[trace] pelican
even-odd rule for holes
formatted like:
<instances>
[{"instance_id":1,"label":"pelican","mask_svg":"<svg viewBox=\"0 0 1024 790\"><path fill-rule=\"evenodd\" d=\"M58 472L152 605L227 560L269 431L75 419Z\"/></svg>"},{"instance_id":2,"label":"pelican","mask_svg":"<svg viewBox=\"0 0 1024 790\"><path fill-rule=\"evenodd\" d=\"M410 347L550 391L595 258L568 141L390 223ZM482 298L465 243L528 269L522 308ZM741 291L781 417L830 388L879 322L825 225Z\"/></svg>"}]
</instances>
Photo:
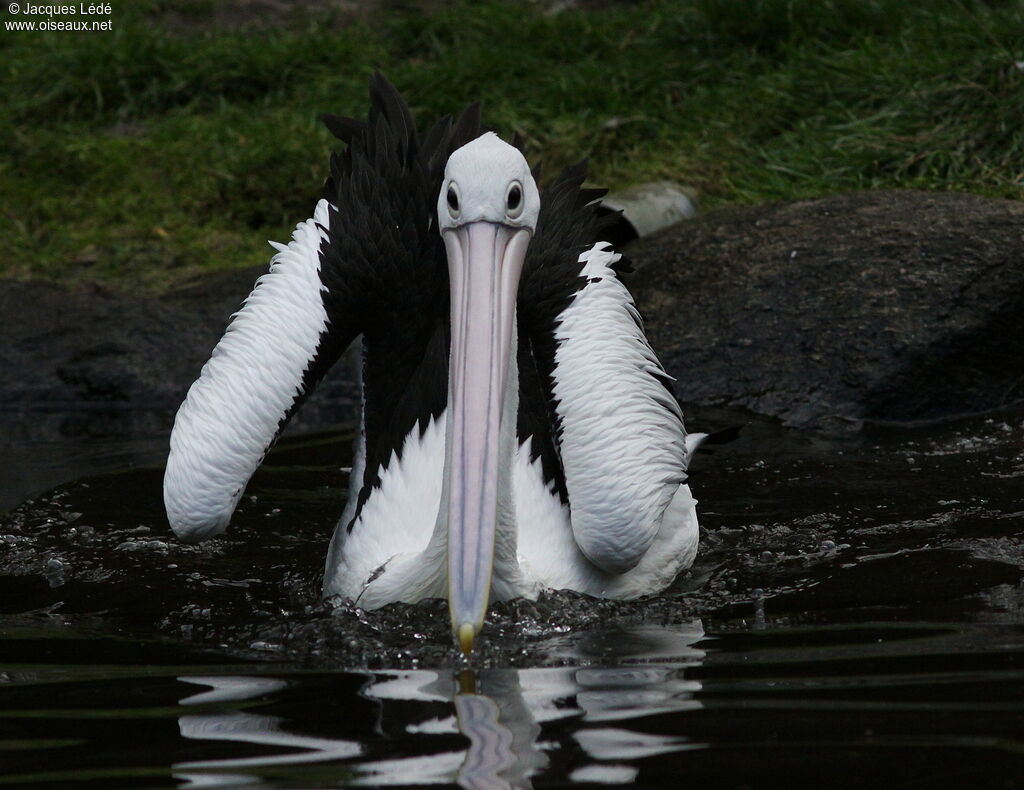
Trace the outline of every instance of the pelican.
<instances>
[{"instance_id":1,"label":"pelican","mask_svg":"<svg viewBox=\"0 0 1024 790\"><path fill-rule=\"evenodd\" d=\"M199 541L224 532L246 484L285 424L348 345L362 338L362 415L346 504L327 553L324 596L340 596L370 610L394 602L447 598L454 637L467 655L481 629L490 600L534 598L544 589L568 589L599 597L632 598L660 591L694 560L699 537L695 503L686 480L688 461L702 435L688 435L668 377L649 344L632 297L617 275L621 255L599 239L599 190L583 189L584 165L569 167L541 193L519 148L482 129L477 104L419 134L405 101L379 73L371 79L368 121L326 116L327 127L348 146L332 156L329 176L312 218L298 224L288 245L276 244L270 267L235 315L176 415L164 480L164 500L169 523L181 540Z\"/></svg>"}]
</instances>

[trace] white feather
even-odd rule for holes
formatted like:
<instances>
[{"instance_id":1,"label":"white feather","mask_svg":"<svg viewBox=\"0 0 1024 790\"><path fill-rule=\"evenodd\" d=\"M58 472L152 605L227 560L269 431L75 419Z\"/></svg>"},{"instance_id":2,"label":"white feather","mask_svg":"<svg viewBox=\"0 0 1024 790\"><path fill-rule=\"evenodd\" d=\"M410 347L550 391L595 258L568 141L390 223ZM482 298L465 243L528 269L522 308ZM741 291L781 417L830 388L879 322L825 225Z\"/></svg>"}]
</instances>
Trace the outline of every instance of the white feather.
<instances>
[{"instance_id":1,"label":"white feather","mask_svg":"<svg viewBox=\"0 0 1024 790\"><path fill-rule=\"evenodd\" d=\"M409 600L414 593L400 590L398 568L405 559L414 560L426 551L434 530L441 501L446 420L443 415L438 419L431 419L422 435L417 426L405 437L400 456L396 451L381 472L379 486L367 500L350 533L347 528L354 512L354 496L359 490L358 483L351 487L348 517L339 522L333 539L326 571L324 593L359 601L360 605L371 608L377 599L383 599L377 605L397 600ZM440 565L431 574L421 565L422 577L433 576L426 587L438 586ZM368 581L374 577L381 581L372 592L368 592ZM376 571L386 564L387 570L375 577Z\"/></svg>"},{"instance_id":2,"label":"white feather","mask_svg":"<svg viewBox=\"0 0 1024 790\"><path fill-rule=\"evenodd\" d=\"M641 328L633 299L610 267L620 256L601 242L581 255L582 273L590 281L562 313L555 331L557 346L553 389L562 428L561 453L571 508L572 531L581 550L597 566L611 573L621 574L636 566L652 545L660 529L662 516L684 478L686 456L682 418L678 404L656 376L665 375Z\"/></svg>"},{"instance_id":3,"label":"white feather","mask_svg":"<svg viewBox=\"0 0 1024 790\"><path fill-rule=\"evenodd\" d=\"M575 541L568 507L562 503L555 492L544 482L539 459L531 463L529 441L519 449L513 468L519 561L525 582L519 596L533 598L540 589L568 589L599 597L619 599L630 599L657 592L669 585L679 572L692 564L697 550L699 533L695 502L686 484L676 486L669 504L660 518L655 538L637 565L626 573L612 573L598 567L585 556Z\"/></svg>"},{"instance_id":4,"label":"white feather","mask_svg":"<svg viewBox=\"0 0 1024 790\"><path fill-rule=\"evenodd\" d=\"M328 203L321 199L312 218L298 225L288 246L278 246L268 273L262 276L230 324L178 412L170 442L171 447L164 479L164 499L169 522L178 536L187 540L201 540L223 532L246 484L279 430L281 422L301 390L304 372L314 356L328 319L321 297L319 249L328 223Z\"/></svg>"}]
</instances>

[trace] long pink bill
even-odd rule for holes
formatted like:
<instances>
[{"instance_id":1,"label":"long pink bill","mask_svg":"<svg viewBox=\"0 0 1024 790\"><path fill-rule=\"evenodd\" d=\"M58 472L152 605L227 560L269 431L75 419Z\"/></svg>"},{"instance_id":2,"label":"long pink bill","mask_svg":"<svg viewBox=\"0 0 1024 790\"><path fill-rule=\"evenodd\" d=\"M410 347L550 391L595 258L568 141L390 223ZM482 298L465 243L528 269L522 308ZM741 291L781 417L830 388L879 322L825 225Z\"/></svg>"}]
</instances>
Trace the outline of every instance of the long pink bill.
<instances>
[{"instance_id":1,"label":"long pink bill","mask_svg":"<svg viewBox=\"0 0 1024 790\"><path fill-rule=\"evenodd\" d=\"M489 601L494 558L498 500L501 424L510 364L512 334L515 330L515 305L520 275L531 232L480 220L444 232L451 288L451 341L449 375L449 429L447 446L449 607L453 631L464 653L469 653L484 620Z\"/></svg>"}]
</instances>

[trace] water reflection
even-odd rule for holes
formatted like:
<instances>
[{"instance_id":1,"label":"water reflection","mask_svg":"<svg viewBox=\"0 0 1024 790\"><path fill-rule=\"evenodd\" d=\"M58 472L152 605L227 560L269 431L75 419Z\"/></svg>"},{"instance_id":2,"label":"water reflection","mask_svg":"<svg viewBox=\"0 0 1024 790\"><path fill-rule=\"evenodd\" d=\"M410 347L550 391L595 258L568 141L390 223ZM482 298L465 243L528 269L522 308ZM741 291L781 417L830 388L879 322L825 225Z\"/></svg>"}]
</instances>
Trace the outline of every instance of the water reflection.
<instances>
[{"instance_id":1,"label":"water reflection","mask_svg":"<svg viewBox=\"0 0 1024 790\"><path fill-rule=\"evenodd\" d=\"M221 787L251 781L249 774L232 774L231 770L350 759L360 754L362 750L359 744L344 740L314 737L288 732L286 720L279 716L262 715L233 710L229 712L184 715L177 718L182 738L207 741L226 741L289 749L287 753L274 753L250 757L185 762L175 765L175 777L186 782L186 787ZM180 705L191 706L204 705L219 706L225 703L245 702L269 696L286 689L287 682L277 678L217 676L207 677L186 676L177 678L180 682L208 686L210 690L188 696L180 700Z\"/></svg>"},{"instance_id":2,"label":"water reflection","mask_svg":"<svg viewBox=\"0 0 1024 790\"><path fill-rule=\"evenodd\" d=\"M364 718L355 729L360 737L345 738L342 732L327 733L309 704L290 708L286 703L290 681L287 677L180 677L180 681L208 689L182 698L179 704L192 710L178 717L180 733L186 740L233 742L240 756L178 762L173 771L189 787L223 787L237 784L272 783L275 766L317 763L318 782L340 781L366 785L455 784L465 788L532 788L532 778L543 772L563 772L560 778L578 782L616 784L632 781L639 771L628 762L695 746L685 738L644 732L634 720L661 713L698 709L699 682L685 678L687 669L700 664L705 654L697 645L704 637L702 622L697 620L670 629L651 626L598 630L554 646L556 655L577 666L533 669L433 670L369 673L357 696L371 706L352 713ZM348 705L352 702L340 689L336 698L323 697L323 706ZM276 709L296 711L291 717L269 712ZM561 753L553 767L552 754Z\"/></svg>"},{"instance_id":3,"label":"water reflection","mask_svg":"<svg viewBox=\"0 0 1024 790\"><path fill-rule=\"evenodd\" d=\"M608 605L556 593L535 607L510 607L496 620L490 660L555 668L483 670L462 686L454 672L350 672L337 667L406 665L444 667L451 658L430 633L428 608L361 615L302 613L316 595L325 538L336 520L340 457L350 438L337 433L282 442L256 477L229 536L197 547L166 540L159 469L128 469L96 476L62 487L0 519L0 786L60 789L90 781L97 787L166 787L172 773L189 786L276 787L445 783L553 786L615 784L791 787L936 786L1004 787L1024 777L1024 583L1024 536L1019 491L1023 413L1018 406L1005 417L977 419L854 445L812 438L760 423L702 464L706 525L698 567L669 594L637 604ZM88 446L67 456L83 469L106 468L90 432ZM611 622L678 622L685 612L706 618L687 626L611 628ZM251 663L226 667L241 650ZM967 481L951 495L950 480Z\"/></svg>"}]
</instances>

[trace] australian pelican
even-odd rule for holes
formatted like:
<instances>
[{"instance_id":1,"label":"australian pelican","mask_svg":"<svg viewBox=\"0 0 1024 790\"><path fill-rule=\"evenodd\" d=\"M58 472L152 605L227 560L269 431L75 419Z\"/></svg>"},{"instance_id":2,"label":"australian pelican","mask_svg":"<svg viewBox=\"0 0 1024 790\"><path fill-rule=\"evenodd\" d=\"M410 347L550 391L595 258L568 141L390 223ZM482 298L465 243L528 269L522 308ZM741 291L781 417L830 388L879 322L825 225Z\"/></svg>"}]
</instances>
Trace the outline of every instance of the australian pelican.
<instances>
[{"instance_id":1,"label":"australian pelican","mask_svg":"<svg viewBox=\"0 0 1024 790\"><path fill-rule=\"evenodd\" d=\"M202 540L225 531L244 487L284 425L345 349L361 335L363 411L347 503L328 550L323 593L343 596L366 608L446 597L454 635L467 653L482 626L490 598L534 597L544 588L569 589L600 597L631 598L661 590L695 558L698 521L685 473L697 436L687 436L668 378L647 340L631 296L616 274L620 255L599 238L598 190L582 189L583 165L567 169L541 193L519 149L482 130L477 105L418 134L404 100L379 74L372 79L367 122L328 115L327 126L348 148L332 157L329 177L312 218L299 224L234 317L176 416L164 481L164 500L171 527L184 540Z\"/></svg>"}]
</instances>

